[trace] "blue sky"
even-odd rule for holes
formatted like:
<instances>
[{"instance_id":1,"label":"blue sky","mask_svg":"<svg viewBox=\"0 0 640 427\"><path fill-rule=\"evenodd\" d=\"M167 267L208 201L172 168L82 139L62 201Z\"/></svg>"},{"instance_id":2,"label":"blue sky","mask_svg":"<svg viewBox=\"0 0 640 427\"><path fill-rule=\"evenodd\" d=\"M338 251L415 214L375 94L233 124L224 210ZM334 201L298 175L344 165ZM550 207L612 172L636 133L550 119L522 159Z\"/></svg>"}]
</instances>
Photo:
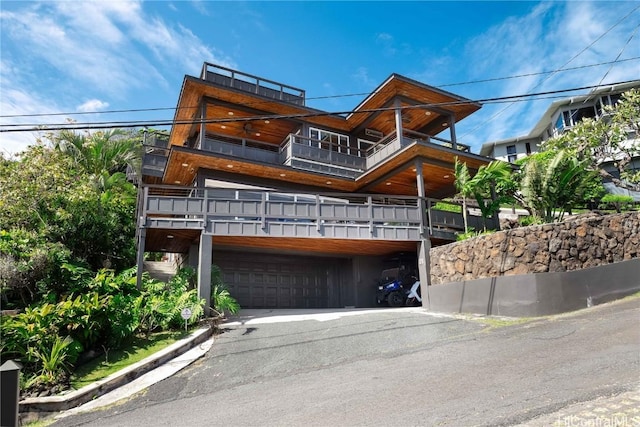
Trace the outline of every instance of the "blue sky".
<instances>
[{"instance_id":1,"label":"blue sky","mask_svg":"<svg viewBox=\"0 0 640 427\"><path fill-rule=\"evenodd\" d=\"M328 111L347 111L355 107L364 96L394 72L475 100L640 79L640 2L480 2L332 2L94 1L20 2L2 1L0 15L0 126L21 123L45 124L62 123L68 118L81 122L173 119L173 110L163 110L112 114L108 110L175 108L184 74L198 75L205 60L306 90L309 106ZM545 99L511 104L490 104L457 125L458 139L478 152L482 143L527 134L554 99ZM21 151L38 138L36 132L5 133L0 133L0 151L9 156ZM540 73L562 68L586 66L576 70L487 82L451 85L486 79ZM13 117L9 115L65 113L57 116ZM591 65L618 60L617 64Z\"/></svg>"}]
</instances>

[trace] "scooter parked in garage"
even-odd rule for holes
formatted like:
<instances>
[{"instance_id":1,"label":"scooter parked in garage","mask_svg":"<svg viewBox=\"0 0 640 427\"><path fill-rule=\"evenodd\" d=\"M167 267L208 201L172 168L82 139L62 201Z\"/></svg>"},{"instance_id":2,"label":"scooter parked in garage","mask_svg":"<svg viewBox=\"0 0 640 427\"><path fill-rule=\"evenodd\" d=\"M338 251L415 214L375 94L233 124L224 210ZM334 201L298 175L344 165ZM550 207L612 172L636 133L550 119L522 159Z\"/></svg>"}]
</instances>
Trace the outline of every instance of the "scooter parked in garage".
<instances>
[{"instance_id":1,"label":"scooter parked in garage","mask_svg":"<svg viewBox=\"0 0 640 427\"><path fill-rule=\"evenodd\" d=\"M382 305L386 303L392 307L410 306L421 305L420 283L414 275L408 275L403 279L382 280L378 285L377 300L377 305Z\"/></svg>"}]
</instances>

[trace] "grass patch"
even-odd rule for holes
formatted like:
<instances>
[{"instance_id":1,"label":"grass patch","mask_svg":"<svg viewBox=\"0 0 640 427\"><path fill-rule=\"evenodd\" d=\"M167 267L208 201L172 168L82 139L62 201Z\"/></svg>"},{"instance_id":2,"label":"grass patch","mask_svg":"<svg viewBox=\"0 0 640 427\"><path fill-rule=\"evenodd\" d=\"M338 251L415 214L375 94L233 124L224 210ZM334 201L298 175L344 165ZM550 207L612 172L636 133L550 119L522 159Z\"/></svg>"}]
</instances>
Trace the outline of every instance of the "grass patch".
<instances>
[{"instance_id":1,"label":"grass patch","mask_svg":"<svg viewBox=\"0 0 640 427\"><path fill-rule=\"evenodd\" d=\"M71 378L71 385L74 389L78 389L108 376L157 352L181 339L186 337L188 333L184 331L166 331L152 334L147 338L143 336L138 336L133 338L120 349L111 350L77 367Z\"/></svg>"},{"instance_id":2,"label":"grass patch","mask_svg":"<svg viewBox=\"0 0 640 427\"><path fill-rule=\"evenodd\" d=\"M540 318L526 317L484 317L469 315L463 317L467 320L483 324L488 326L487 330L503 327L518 325L530 322Z\"/></svg>"}]
</instances>

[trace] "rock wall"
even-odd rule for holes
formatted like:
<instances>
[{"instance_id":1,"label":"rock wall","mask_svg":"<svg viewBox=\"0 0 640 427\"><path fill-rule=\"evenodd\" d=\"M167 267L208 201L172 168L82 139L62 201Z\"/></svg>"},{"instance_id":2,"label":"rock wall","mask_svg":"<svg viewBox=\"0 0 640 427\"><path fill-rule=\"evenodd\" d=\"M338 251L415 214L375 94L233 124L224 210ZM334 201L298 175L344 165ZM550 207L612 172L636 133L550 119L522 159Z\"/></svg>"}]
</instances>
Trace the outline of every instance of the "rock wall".
<instances>
[{"instance_id":1,"label":"rock wall","mask_svg":"<svg viewBox=\"0 0 640 427\"><path fill-rule=\"evenodd\" d=\"M430 249L431 284L435 285L491 277L535 273L571 271L608 264L640 257L640 212L628 212L623 214L603 215L596 213L583 214L565 222L518 228L502 231Z\"/></svg>"}]
</instances>

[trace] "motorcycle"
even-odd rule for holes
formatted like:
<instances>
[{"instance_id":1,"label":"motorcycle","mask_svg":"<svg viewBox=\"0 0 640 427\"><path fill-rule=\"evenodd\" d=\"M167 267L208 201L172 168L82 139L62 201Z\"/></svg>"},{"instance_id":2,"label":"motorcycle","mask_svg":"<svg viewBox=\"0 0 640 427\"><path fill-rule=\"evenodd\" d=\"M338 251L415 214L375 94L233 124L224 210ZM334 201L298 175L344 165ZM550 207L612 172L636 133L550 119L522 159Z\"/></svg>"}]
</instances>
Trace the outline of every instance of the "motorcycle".
<instances>
[{"instance_id":1,"label":"motorcycle","mask_svg":"<svg viewBox=\"0 0 640 427\"><path fill-rule=\"evenodd\" d=\"M377 300L377 305L382 305L386 303L392 307L412 306L421 305L422 300L420 293L420 283L415 276L408 276L403 280L396 279L389 281L383 281L378 285Z\"/></svg>"}]
</instances>

